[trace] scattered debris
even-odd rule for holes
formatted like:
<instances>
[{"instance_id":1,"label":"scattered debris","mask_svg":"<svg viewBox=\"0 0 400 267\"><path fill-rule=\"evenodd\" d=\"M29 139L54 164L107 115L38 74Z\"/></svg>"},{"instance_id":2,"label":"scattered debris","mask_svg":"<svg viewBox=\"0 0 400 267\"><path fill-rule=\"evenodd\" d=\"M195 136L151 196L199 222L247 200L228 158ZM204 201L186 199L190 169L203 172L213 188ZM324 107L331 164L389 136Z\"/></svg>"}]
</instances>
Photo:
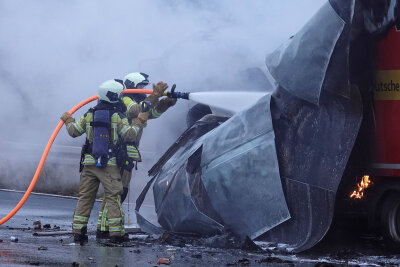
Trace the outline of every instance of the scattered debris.
<instances>
[{"instance_id":1,"label":"scattered debris","mask_svg":"<svg viewBox=\"0 0 400 267\"><path fill-rule=\"evenodd\" d=\"M33 265L38 266L41 264L37 261L26 261L24 262L28 265Z\"/></svg>"},{"instance_id":2,"label":"scattered debris","mask_svg":"<svg viewBox=\"0 0 400 267\"><path fill-rule=\"evenodd\" d=\"M225 265L230 266L234 266L238 265L245 266L250 265L250 263L251 263L249 259L245 258L241 258L243 259L240 259L231 263L228 263Z\"/></svg>"},{"instance_id":3,"label":"scattered debris","mask_svg":"<svg viewBox=\"0 0 400 267\"><path fill-rule=\"evenodd\" d=\"M169 258L159 258L157 262L157 264L162 264L169 265L171 262Z\"/></svg>"},{"instance_id":4,"label":"scattered debris","mask_svg":"<svg viewBox=\"0 0 400 267\"><path fill-rule=\"evenodd\" d=\"M209 237L199 237L198 235L167 232L164 232L159 239L160 244L166 244L177 247L184 247L189 244L196 246L204 246L214 248L224 248L242 249L248 251L262 251L262 249L249 238L241 238L236 236L231 233L225 233L221 235L216 235Z\"/></svg>"},{"instance_id":5,"label":"scattered debris","mask_svg":"<svg viewBox=\"0 0 400 267\"><path fill-rule=\"evenodd\" d=\"M145 234L134 234L132 235L131 233L130 237L131 239L131 235L133 239L140 240L146 240L150 238L150 236Z\"/></svg>"},{"instance_id":6,"label":"scattered debris","mask_svg":"<svg viewBox=\"0 0 400 267\"><path fill-rule=\"evenodd\" d=\"M38 230L42 229L41 221L40 220L38 221L34 221L33 224L34 229Z\"/></svg>"},{"instance_id":7,"label":"scattered debris","mask_svg":"<svg viewBox=\"0 0 400 267\"><path fill-rule=\"evenodd\" d=\"M11 236L10 239L11 242L18 242L18 238L14 236Z\"/></svg>"},{"instance_id":8,"label":"scattered debris","mask_svg":"<svg viewBox=\"0 0 400 267\"><path fill-rule=\"evenodd\" d=\"M88 260L93 260L93 258L92 257L88 257Z\"/></svg>"},{"instance_id":9,"label":"scattered debris","mask_svg":"<svg viewBox=\"0 0 400 267\"><path fill-rule=\"evenodd\" d=\"M125 229L126 233L130 234L145 233L140 229L142 228L136 227L126 227Z\"/></svg>"},{"instance_id":10,"label":"scattered debris","mask_svg":"<svg viewBox=\"0 0 400 267\"><path fill-rule=\"evenodd\" d=\"M201 259L202 258L202 254L200 253L196 254L192 254L191 256L192 258Z\"/></svg>"},{"instance_id":11,"label":"scattered debris","mask_svg":"<svg viewBox=\"0 0 400 267\"><path fill-rule=\"evenodd\" d=\"M48 250L48 248L44 246L41 246L37 249L40 250Z\"/></svg>"},{"instance_id":12,"label":"scattered debris","mask_svg":"<svg viewBox=\"0 0 400 267\"><path fill-rule=\"evenodd\" d=\"M335 265L331 263L321 262L316 263L314 266L317 267L334 267Z\"/></svg>"},{"instance_id":13,"label":"scattered debris","mask_svg":"<svg viewBox=\"0 0 400 267\"><path fill-rule=\"evenodd\" d=\"M288 264L293 264L293 261L286 260L280 259L281 258L270 256L272 257L268 257L260 259L261 260L255 260L259 263L271 263Z\"/></svg>"},{"instance_id":14,"label":"scattered debris","mask_svg":"<svg viewBox=\"0 0 400 267\"><path fill-rule=\"evenodd\" d=\"M185 247L186 240L183 239L187 239L174 233L170 233L164 232L160 238L160 243L163 244L167 244L179 247Z\"/></svg>"},{"instance_id":15,"label":"scattered debris","mask_svg":"<svg viewBox=\"0 0 400 267\"><path fill-rule=\"evenodd\" d=\"M72 231L49 231L45 232L35 232L31 235L36 236L55 236L68 235L73 234Z\"/></svg>"}]
</instances>

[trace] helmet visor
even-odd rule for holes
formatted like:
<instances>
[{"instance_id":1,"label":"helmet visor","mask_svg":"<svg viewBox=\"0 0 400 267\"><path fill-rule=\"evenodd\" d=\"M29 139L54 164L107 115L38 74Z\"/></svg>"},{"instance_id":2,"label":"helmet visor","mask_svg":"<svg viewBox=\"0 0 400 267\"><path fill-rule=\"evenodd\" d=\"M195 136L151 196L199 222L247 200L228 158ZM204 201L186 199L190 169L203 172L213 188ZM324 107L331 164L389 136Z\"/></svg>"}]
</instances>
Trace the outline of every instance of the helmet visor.
<instances>
[{"instance_id":1,"label":"helmet visor","mask_svg":"<svg viewBox=\"0 0 400 267\"><path fill-rule=\"evenodd\" d=\"M129 80L126 80L125 83L126 88L129 89L141 89L145 88L148 84L149 83L148 81L144 81L136 85L135 84L135 83Z\"/></svg>"}]
</instances>

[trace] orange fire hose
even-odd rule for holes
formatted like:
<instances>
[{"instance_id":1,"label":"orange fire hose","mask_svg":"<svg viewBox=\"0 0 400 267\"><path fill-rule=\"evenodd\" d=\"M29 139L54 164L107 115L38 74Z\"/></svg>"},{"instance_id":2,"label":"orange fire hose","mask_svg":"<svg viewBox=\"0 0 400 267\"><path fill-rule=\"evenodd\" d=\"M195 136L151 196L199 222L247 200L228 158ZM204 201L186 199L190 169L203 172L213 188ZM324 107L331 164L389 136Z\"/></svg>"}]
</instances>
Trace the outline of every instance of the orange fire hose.
<instances>
[{"instance_id":1,"label":"orange fire hose","mask_svg":"<svg viewBox=\"0 0 400 267\"><path fill-rule=\"evenodd\" d=\"M64 123L62 120L61 120L56 127L51 136L46 146L39 163L35 173L29 186L25 193L19 202L10 213L8 213L5 217L0 220L0 226L6 222L17 213L19 209L23 206L28 198L34 187L40 174L48 154L53 143L57 135ZM71 114L75 113L79 109L85 105L99 98L95 95L83 101L71 109L69 112ZM139 89L127 89L122 92L125 93L129 93L148 94L152 94L153 90Z\"/></svg>"}]
</instances>

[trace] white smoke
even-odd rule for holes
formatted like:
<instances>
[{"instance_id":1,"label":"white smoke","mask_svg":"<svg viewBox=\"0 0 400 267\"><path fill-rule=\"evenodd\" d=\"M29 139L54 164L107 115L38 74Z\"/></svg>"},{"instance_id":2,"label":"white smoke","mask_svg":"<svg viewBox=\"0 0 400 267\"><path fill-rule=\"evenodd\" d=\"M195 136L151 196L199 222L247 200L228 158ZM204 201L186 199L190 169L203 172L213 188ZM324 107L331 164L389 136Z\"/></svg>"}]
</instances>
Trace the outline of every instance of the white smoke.
<instances>
[{"instance_id":1,"label":"white smoke","mask_svg":"<svg viewBox=\"0 0 400 267\"><path fill-rule=\"evenodd\" d=\"M0 2L0 88L2 95L0 104L2 129L0 139L26 143L45 144L63 112L68 110L81 101L95 94L100 83L108 79L122 78L128 73L138 71L149 74L151 82L162 80L170 84L177 84L177 91L207 91L238 90L237 74L246 68L263 65L265 56L298 31L325 1L321 0L305 0L301 1L287 0L264 0L242 1L238 0L202 1L198 0L174 1L149 0L123 1L76 0L66 1L38 0L34 1L14 0ZM189 103L181 99L176 106L157 120L150 121L141 143L141 148L159 152L160 156L183 131L186 127L185 118ZM84 139L72 140L63 128L56 140L56 144L80 144ZM82 115L89 107L84 107L75 117Z\"/></svg>"}]
</instances>

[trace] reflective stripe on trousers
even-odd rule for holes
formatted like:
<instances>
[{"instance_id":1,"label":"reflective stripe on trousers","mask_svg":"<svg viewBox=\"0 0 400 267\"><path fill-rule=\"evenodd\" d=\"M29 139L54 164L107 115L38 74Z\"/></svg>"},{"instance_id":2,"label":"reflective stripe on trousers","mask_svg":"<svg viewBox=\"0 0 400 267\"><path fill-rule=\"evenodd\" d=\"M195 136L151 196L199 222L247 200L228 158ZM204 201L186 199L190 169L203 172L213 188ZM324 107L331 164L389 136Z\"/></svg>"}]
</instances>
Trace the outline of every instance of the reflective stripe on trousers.
<instances>
[{"instance_id":1,"label":"reflective stripe on trousers","mask_svg":"<svg viewBox=\"0 0 400 267\"><path fill-rule=\"evenodd\" d=\"M76 230L81 230L85 225L86 227L89 219L89 217L80 216L78 215L74 215L73 219L72 228Z\"/></svg>"}]
</instances>

